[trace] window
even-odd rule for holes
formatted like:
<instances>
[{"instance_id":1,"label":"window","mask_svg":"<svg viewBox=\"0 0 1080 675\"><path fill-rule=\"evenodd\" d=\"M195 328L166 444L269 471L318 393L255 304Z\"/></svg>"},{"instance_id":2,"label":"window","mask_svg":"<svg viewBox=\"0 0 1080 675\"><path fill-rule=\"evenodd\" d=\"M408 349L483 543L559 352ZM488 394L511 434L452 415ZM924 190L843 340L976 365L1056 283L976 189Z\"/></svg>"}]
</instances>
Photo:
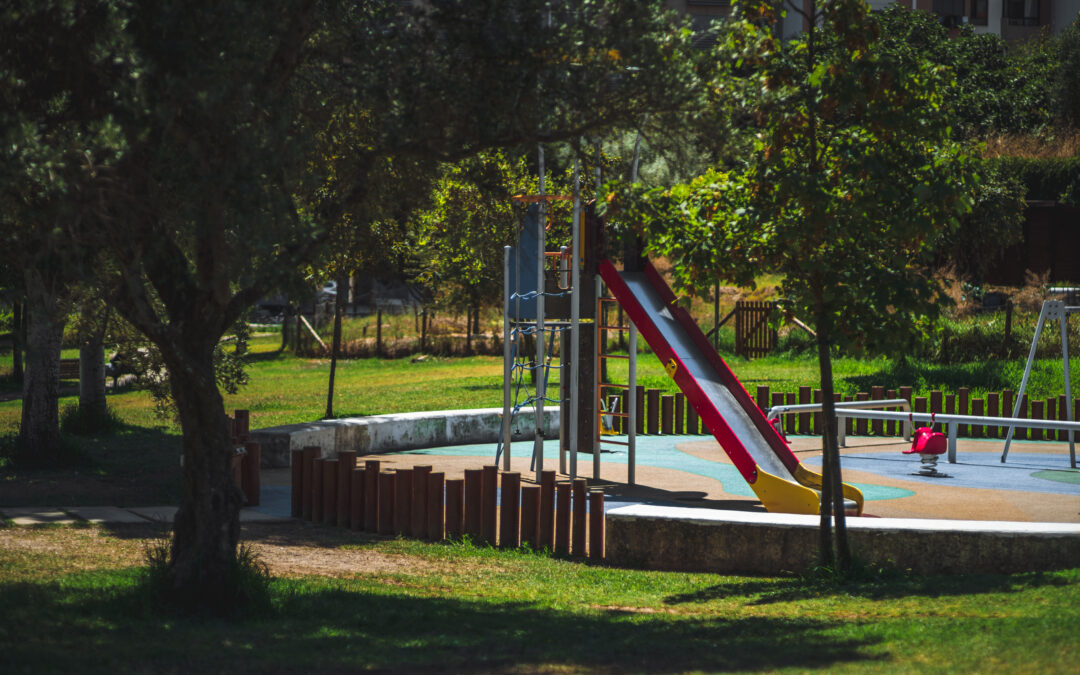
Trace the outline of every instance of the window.
<instances>
[{"instance_id":1,"label":"window","mask_svg":"<svg viewBox=\"0 0 1080 675\"><path fill-rule=\"evenodd\" d=\"M1039 26L1039 0L1005 0L1003 7L1008 25L1017 26Z\"/></svg>"},{"instance_id":2,"label":"window","mask_svg":"<svg viewBox=\"0 0 1080 675\"><path fill-rule=\"evenodd\" d=\"M974 25L984 26L988 25L988 0L971 0L970 11L970 23Z\"/></svg>"},{"instance_id":3,"label":"window","mask_svg":"<svg viewBox=\"0 0 1080 675\"><path fill-rule=\"evenodd\" d=\"M932 7L933 14L937 15L942 24L951 28L959 26L962 23L965 16L965 0L933 0Z\"/></svg>"}]
</instances>

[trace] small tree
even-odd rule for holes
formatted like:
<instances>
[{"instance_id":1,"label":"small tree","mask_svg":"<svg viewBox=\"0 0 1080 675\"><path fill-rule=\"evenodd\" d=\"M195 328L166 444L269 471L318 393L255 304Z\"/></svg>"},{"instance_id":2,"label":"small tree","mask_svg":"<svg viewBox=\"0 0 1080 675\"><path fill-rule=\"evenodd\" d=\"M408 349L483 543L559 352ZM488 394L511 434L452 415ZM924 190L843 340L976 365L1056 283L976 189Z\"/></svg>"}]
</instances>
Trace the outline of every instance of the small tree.
<instances>
[{"instance_id":1,"label":"small tree","mask_svg":"<svg viewBox=\"0 0 1080 675\"><path fill-rule=\"evenodd\" d=\"M948 83L947 75L916 57L903 59L879 49L877 23L862 0L811 1L805 14L810 28L788 43L777 40L768 26L774 15L771 6L752 4L732 23L715 52L716 74L710 88L754 121L743 130L752 138L754 153L730 170L713 170L688 185L650 192L633 208L643 222L650 249L680 262L674 266L680 284L701 289L716 276L749 286L763 270L784 274L780 292L789 307L815 323L823 405L823 477L820 548L823 562L847 569L851 560L845 532L831 358L836 349L866 349L900 345L911 334L915 317L934 315L942 298L938 284L930 278L927 266L938 242L971 206L975 173L963 150L951 140L950 121L941 108L941 88Z\"/></svg>"}]
</instances>

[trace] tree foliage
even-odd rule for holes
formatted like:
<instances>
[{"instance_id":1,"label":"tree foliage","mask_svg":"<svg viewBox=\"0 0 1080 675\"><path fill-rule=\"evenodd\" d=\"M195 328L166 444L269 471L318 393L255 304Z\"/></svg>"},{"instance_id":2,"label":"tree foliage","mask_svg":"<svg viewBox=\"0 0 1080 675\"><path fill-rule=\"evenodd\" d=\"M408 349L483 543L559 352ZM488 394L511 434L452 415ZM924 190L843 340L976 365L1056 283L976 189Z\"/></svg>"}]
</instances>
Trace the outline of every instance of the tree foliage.
<instances>
[{"instance_id":1,"label":"tree foliage","mask_svg":"<svg viewBox=\"0 0 1080 675\"><path fill-rule=\"evenodd\" d=\"M750 4L728 28L714 54L716 70L710 89L745 112L739 117L754 120L744 128L754 151L737 166L713 169L689 184L644 193L640 200L630 195L630 221L641 221L650 250L673 259L677 283L687 288L701 288L717 277L748 286L762 270L783 274L780 293L789 310L809 319L816 329L826 421L832 433L825 433L825 486L822 499L823 533L830 509L837 514L838 551L842 566L846 561L832 393L831 354L835 348L857 349L899 345L913 330L915 317L934 315L943 299L939 285L926 273L938 243L972 207L976 166L953 139L952 124L942 93L952 83L942 68L913 54L899 54L882 46L880 25L861 0L826 0L809 6L810 31L784 43L767 28L774 15L772 6ZM828 561L831 549L825 536L821 551Z\"/></svg>"}]
</instances>

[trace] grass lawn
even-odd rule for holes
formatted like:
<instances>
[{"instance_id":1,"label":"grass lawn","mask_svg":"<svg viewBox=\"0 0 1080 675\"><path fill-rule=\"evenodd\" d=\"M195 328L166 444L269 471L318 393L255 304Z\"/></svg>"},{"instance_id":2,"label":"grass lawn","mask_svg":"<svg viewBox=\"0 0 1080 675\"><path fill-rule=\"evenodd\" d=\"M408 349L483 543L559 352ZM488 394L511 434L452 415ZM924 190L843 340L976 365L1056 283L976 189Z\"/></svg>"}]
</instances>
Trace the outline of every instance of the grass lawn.
<instances>
[{"instance_id":1,"label":"grass lawn","mask_svg":"<svg viewBox=\"0 0 1080 675\"><path fill-rule=\"evenodd\" d=\"M705 672L729 671L1016 672L1074 672L1080 645L1080 570L1005 576L911 577L898 575L841 585L801 578L758 578L617 569L459 544L431 544L353 534L334 528L293 524L247 528L244 535L277 577L271 584L272 607L231 621L163 614L139 585L142 551L153 531L125 528L0 528L0 667L5 672L338 672L359 670L466 672Z\"/></svg>"}]
</instances>

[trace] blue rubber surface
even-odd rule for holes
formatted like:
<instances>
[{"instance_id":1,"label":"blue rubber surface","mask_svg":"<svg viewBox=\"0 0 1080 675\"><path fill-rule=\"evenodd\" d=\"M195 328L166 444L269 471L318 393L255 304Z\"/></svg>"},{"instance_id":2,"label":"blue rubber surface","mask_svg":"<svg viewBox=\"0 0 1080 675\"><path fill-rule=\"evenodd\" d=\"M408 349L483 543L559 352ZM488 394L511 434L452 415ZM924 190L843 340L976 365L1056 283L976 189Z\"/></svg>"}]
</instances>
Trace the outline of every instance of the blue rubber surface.
<instances>
[{"instance_id":1,"label":"blue rubber surface","mask_svg":"<svg viewBox=\"0 0 1080 675\"><path fill-rule=\"evenodd\" d=\"M681 451L675 446L682 443L713 440L713 436L638 436L636 445L637 465L677 470L719 481L725 492L736 496L755 497L753 491L733 465L717 461L709 461ZM407 451L401 454L481 457L494 460L495 444L475 444ZM867 501L902 498L914 495L912 491L894 487L855 483ZM557 466L559 443L558 439L545 440L544 449L545 465L552 467ZM627 464L626 448L621 447L613 453L605 449L601 458L604 463ZM531 457L533 441L519 441L512 443L511 451L513 457ZM592 459L590 455L578 455L579 471L586 475L590 471ZM626 441L626 436L610 436L615 440ZM717 456L721 456L723 451L717 448Z\"/></svg>"}]
</instances>

